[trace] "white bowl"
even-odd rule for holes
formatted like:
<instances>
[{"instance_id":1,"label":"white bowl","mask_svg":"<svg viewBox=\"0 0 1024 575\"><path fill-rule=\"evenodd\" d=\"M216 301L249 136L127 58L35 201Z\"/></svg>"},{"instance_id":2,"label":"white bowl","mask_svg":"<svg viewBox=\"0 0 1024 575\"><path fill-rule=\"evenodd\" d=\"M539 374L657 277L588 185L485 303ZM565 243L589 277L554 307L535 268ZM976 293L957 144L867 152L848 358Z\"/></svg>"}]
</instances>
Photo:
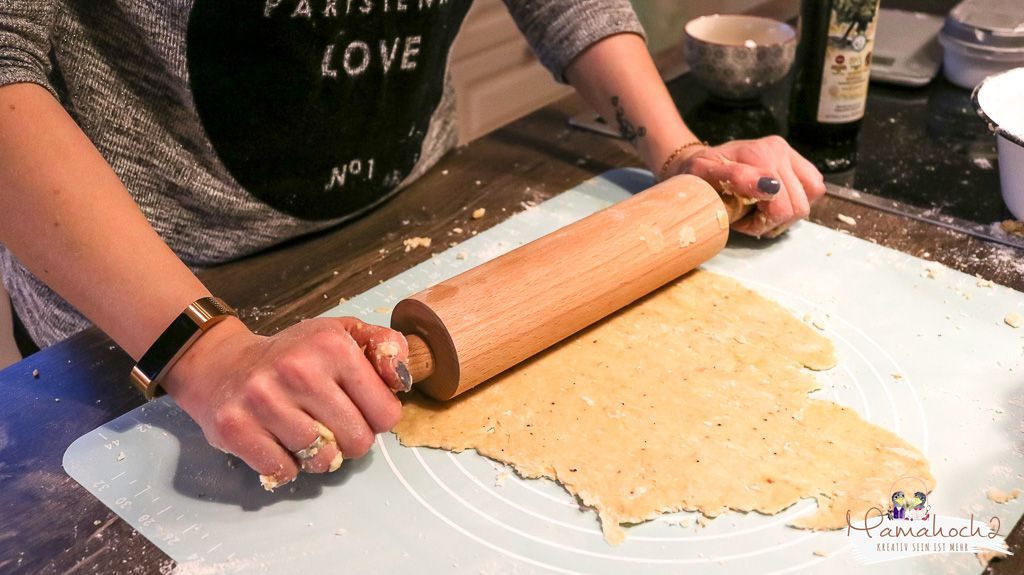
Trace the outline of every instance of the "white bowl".
<instances>
[{"instance_id":1,"label":"white bowl","mask_svg":"<svg viewBox=\"0 0 1024 575\"><path fill-rule=\"evenodd\" d=\"M947 13L939 39L944 49L944 73L951 82L965 88L972 89L988 76L1013 69L1024 65L1024 4L1019 0L962 0Z\"/></svg>"},{"instance_id":2,"label":"white bowl","mask_svg":"<svg viewBox=\"0 0 1024 575\"><path fill-rule=\"evenodd\" d=\"M961 87L972 89L988 76L1024 65L1024 50L1002 50L967 44L940 32L939 39L944 49L944 62L943 67L944 73L949 81Z\"/></svg>"},{"instance_id":3,"label":"white bowl","mask_svg":"<svg viewBox=\"0 0 1024 575\"><path fill-rule=\"evenodd\" d=\"M972 100L980 115L987 120L997 137L997 147L1001 190L1004 201L1012 214L1019 220L1024 220L1024 104L1024 66L986 78L974 90Z\"/></svg>"},{"instance_id":4,"label":"white bowl","mask_svg":"<svg viewBox=\"0 0 1024 575\"><path fill-rule=\"evenodd\" d=\"M793 63L796 45L796 32L791 26L776 20L753 16L716 14L691 20L685 26L686 59L692 73L699 83L715 96L732 100L754 99L786 75Z\"/></svg>"}]
</instances>

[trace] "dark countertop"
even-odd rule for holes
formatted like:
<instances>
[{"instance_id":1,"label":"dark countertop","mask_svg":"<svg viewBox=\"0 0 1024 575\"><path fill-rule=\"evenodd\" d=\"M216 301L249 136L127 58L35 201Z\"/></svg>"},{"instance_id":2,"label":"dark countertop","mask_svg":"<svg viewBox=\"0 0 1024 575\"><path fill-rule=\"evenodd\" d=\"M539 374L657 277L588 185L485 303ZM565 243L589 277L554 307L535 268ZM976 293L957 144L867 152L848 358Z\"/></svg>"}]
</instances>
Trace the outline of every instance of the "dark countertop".
<instances>
[{"instance_id":1,"label":"dark countertop","mask_svg":"<svg viewBox=\"0 0 1024 575\"><path fill-rule=\"evenodd\" d=\"M481 231L523 209L521 201L542 201L608 169L639 164L622 143L602 136L566 128L566 118L584 109L576 97L567 98L449 154L438 166L394 200L348 226L310 237L201 274L210 289L240 309L247 324L261 333L271 333L332 308L341 297L351 297L447 248L449 241L435 241L429 250L402 251L402 239L415 235L457 241L446 236L454 226ZM63 472L60 458L72 440L143 403L128 382L129 358L96 330L88 330L0 372L0 505L0 573L157 573L171 565L169 559ZM827 197L813 208L811 219L828 227L843 227L835 218L840 211L860 221L849 233L911 254L927 256L957 269L1024 291L1024 276L1018 268L1024 253L832 197ZM940 157L974 153L970 147L959 150L940 142L913 158L889 164L885 150L867 141L877 131L885 142L902 122L931 117L931 95L942 90L941 85L908 96L887 88L873 91L885 101L891 91L898 96L888 109L902 114L894 125L871 107L860 162L852 181L854 187L889 189L912 198L918 185L950 186L948 177L921 175L924 166ZM998 564L995 573L1021 573L1024 528L1019 522L1009 539L1016 556ZM999 194L992 170L965 174L973 194ZM692 111L700 99L688 96L684 109L699 131L701 123ZM987 203L975 208L979 217L990 218L995 209ZM487 207L486 218L470 220L469 209ZM672 83L673 94L685 92L686 77ZM729 125L748 128L761 122L756 117ZM889 150L900 153L908 147L895 144ZM967 189L951 188L950 197Z\"/></svg>"},{"instance_id":2,"label":"dark countertop","mask_svg":"<svg viewBox=\"0 0 1024 575\"><path fill-rule=\"evenodd\" d=\"M801 152L839 167L855 158L854 168L828 174L827 179L831 182L926 210L937 217L952 216L984 224L991 224L1011 217L1000 196L995 140L972 106L969 91L949 83L940 71L936 79L924 87L914 88L872 82L869 93L865 119L853 150L829 151L801 146ZM789 81L781 82L756 102L740 107L711 101L707 93L691 78L682 77L671 83L671 90L687 121L696 132L712 143L738 138L772 134L786 134ZM883 0L881 8L944 14L961 0ZM789 4L770 2L757 14L770 17L787 17L790 13ZM662 55L662 66L679 66L681 48L675 48Z\"/></svg>"},{"instance_id":3,"label":"dark countertop","mask_svg":"<svg viewBox=\"0 0 1024 575\"><path fill-rule=\"evenodd\" d=\"M969 92L950 83L940 76L922 89L875 83L870 88L865 119L855 145L849 150L829 150L797 145L808 156L824 164L853 167L826 174L830 182L928 210L936 215L947 215L986 224L1012 218L1001 199L994 137L972 106ZM684 77L673 83L673 95L681 103L686 121L694 130L712 143L773 133L786 135L788 82L782 82L757 102L743 106L717 103L691 78Z\"/></svg>"}]
</instances>

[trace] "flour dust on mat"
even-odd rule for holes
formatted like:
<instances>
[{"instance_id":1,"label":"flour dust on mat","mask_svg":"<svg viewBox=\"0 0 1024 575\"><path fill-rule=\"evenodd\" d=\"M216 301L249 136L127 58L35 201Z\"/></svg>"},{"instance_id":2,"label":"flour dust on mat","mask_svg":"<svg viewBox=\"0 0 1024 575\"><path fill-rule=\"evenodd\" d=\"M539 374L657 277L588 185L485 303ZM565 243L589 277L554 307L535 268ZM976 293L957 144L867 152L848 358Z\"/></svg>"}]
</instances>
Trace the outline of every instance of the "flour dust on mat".
<instances>
[{"instance_id":1,"label":"flour dust on mat","mask_svg":"<svg viewBox=\"0 0 1024 575\"><path fill-rule=\"evenodd\" d=\"M732 280L709 272L696 271L457 399L439 403L414 393L406 397L402 420L395 430L403 445L435 447L455 451L473 449L486 456L511 465L525 478L553 478L599 515L606 540L617 544L626 537L621 525L637 523L679 510L698 511L710 518L730 510L775 514L808 497L817 500L818 510L793 522L796 528L833 529L845 526L848 509L857 518L873 505L885 510L895 480L908 476L919 478L930 492L934 484L927 461L919 451L893 433L864 421L851 409L807 395L821 386L805 368L827 370L836 362L831 342L781 307Z\"/></svg>"}]
</instances>

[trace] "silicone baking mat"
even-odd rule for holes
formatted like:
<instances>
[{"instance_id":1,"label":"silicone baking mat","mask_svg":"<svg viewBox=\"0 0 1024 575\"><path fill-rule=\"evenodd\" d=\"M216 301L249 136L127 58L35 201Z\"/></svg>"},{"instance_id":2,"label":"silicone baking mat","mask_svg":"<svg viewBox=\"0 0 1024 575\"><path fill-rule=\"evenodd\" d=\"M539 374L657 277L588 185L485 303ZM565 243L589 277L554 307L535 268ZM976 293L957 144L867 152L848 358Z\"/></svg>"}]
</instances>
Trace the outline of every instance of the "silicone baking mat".
<instances>
[{"instance_id":1,"label":"silicone baking mat","mask_svg":"<svg viewBox=\"0 0 1024 575\"><path fill-rule=\"evenodd\" d=\"M728 513L700 526L692 514L680 513L629 528L626 543L612 547L603 540L595 513L581 508L562 488L547 480L522 480L504 467L476 454L403 448L391 434L380 435L370 455L329 476L306 476L272 494L262 491L253 471L207 445L200 431L167 397L147 404L81 437L66 452L63 463L68 473L176 561L183 572L252 573L314 572L383 573L779 573L798 571L829 573L976 573L981 569L972 555L929 556L864 567L850 555L846 532L807 532L786 527L788 521L813 509L813 500L802 501L776 516ZM776 242L739 239L703 267L736 278L818 326L837 344L839 367L818 375L823 387L817 394L852 407L869 420L901 435L929 455L938 484L930 500L936 514L1002 518L1004 535L1024 510L1020 499L1000 506L986 498L985 489L1022 487L1024 468L1024 329L1012 329L1002 321L1009 312L1024 312L1024 294L810 223L801 223ZM604 207L652 184L647 172L616 169L513 217L329 311L327 316L354 315L387 325L389 309L401 298Z\"/></svg>"}]
</instances>

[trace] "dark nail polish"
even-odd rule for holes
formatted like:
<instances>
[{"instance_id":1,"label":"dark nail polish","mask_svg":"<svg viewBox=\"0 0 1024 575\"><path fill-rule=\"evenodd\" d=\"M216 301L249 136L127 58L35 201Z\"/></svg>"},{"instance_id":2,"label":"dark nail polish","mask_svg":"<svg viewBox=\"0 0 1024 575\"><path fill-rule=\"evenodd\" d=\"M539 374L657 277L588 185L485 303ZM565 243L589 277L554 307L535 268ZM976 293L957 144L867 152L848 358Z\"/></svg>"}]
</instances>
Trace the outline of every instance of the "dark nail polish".
<instances>
[{"instance_id":1,"label":"dark nail polish","mask_svg":"<svg viewBox=\"0 0 1024 575\"><path fill-rule=\"evenodd\" d=\"M780 191L781 187L780 182L774 178L766 176L759 178L757 185L759 190L765 193L774 195Z\"/></svg>"},{"instance_id":2,"label":"dark nail polish","mask_svg":"<svg viewBox=\"0 0 1024 575\"><path fill-rule=\"evenodd\" d=\"M403 385L402 391L410 391L412 384L412 379L405 362L398 361L396 367L396 371L399 378Z\"/></svg>"}]
</instances>

